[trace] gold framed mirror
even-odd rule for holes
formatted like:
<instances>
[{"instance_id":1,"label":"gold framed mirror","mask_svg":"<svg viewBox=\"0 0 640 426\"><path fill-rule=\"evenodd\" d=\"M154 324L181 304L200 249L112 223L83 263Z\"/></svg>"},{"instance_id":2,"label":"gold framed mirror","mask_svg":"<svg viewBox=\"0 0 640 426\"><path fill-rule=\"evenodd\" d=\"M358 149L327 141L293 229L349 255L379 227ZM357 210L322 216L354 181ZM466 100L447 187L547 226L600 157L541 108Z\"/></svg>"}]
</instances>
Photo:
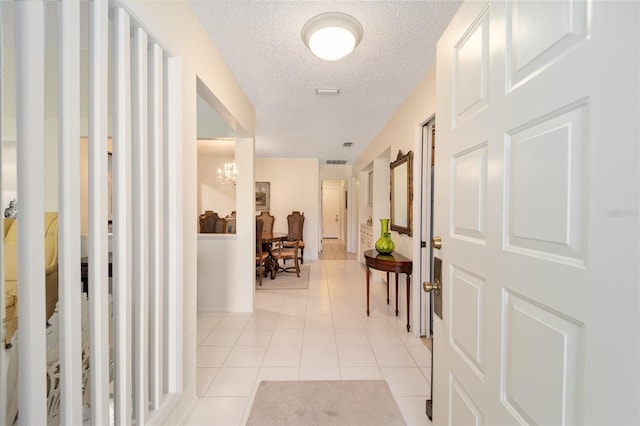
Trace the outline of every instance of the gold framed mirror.
<instances>
[{"instance_id":1,"label":"gold framed mirror","mask_svg":"<svg viewBox=\"0 0 640 426\"><path fill-rule=\"evenodd\" d=\"M396 160L390 164L391 190L391 230L398 232L400 234L406 234L412 237L412 198L413 194L412 185L412 174L413 152L411 151L404 155L399 151Z\"/></svg>"}]
</instances>

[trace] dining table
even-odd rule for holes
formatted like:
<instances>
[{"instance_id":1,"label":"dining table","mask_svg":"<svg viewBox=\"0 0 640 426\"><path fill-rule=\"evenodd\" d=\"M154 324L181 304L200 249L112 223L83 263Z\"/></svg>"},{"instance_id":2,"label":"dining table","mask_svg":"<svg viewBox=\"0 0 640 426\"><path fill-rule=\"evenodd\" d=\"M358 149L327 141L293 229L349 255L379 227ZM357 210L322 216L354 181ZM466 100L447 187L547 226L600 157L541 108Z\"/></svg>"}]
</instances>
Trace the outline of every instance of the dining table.
<instances>
[{"instance_id":1,"label":"dining table","mask_svg":"<svg viewBox=\"0 0 640 426\"><path fill-rule=\"evenodd\" d=\"M285 241L289 238L288 233L281 232L277 232L263 231L262 235L262 239L267 248L268 254L267 258L265 260L265 270L264 274L265 278L269 273L271 278L275 280L276 272L279 267L278 261L273 257L272 252L272 248L274 243Z\"/></svg>"}]
</instances>

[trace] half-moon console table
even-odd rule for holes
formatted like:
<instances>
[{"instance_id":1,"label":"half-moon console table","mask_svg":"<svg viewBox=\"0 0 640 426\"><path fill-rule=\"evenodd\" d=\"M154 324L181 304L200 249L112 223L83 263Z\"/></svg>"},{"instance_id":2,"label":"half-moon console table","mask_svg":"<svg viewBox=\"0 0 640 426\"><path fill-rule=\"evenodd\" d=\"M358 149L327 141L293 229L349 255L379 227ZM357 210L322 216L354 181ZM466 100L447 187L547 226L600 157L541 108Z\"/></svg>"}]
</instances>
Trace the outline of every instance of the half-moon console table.
<instances>
[{"instance_id":1,"label":"half-moon console table","mask_svg":"<svg viewBox=\"0 0 640 426\"><path fill-rule=\"evenodd\" d=\"M398 316L398 273L406 273L406 292L407 314L407 331L410 331L410 282L412 270L412 261L409 259L397 253L392 253L388 255L378 254L376 250L368 250L364 252L365 261L367 269L366 274L367 316L370 314L369 302L370 286L370 268L386 272L387 274L387 304L389 304L389 273L394 271L395 275L396 304L395 309L396 316Z\"/></svg>"}]
</instances>

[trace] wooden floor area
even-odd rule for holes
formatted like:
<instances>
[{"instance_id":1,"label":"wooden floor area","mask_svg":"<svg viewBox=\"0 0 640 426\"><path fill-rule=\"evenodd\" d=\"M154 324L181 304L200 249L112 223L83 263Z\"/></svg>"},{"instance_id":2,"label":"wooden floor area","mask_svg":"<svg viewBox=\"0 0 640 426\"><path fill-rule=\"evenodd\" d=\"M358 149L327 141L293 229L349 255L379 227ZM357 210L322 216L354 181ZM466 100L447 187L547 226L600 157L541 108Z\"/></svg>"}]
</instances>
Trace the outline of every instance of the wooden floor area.
<instances>
[{"instance_id":1,"label":"wooden floor area","mask_svg":"<svg viewBox=\"0 0 640 426\"><path fill-rule=\"evenodd\" d=\"M357 257L355 253L348 253L346 250L346 244L343 240L335 239L328 239L324 238L322 241L322 246L323 250L319 254L319 259L324 260L353 260Z\"/></svg>"}]
</instances>

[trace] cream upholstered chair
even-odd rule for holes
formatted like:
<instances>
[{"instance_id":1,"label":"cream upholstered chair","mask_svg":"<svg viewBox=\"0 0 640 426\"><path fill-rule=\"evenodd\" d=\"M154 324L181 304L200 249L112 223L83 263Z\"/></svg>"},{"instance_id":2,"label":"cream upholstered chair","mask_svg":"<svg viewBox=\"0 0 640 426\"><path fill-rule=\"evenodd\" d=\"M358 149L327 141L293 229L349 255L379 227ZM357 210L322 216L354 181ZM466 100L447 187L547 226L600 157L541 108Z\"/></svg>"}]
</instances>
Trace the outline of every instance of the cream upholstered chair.
<instances>
[{"instance_id":1,"label":"cream upholstered chair","mask_svg":"<svg viewBox=\"0 0 640 426\"><path fill-rule=\"evenodd\" d=\"M17 235L18 228L16 219L5 219L4 234L5 254L5 328L5 344L9 343L18 326L18 270ZM55 311L58 300L58 241L58 216L57 212L47 212L44 217L45 265L45 317L47 322Z\"/></svg>"}]
</instances>

